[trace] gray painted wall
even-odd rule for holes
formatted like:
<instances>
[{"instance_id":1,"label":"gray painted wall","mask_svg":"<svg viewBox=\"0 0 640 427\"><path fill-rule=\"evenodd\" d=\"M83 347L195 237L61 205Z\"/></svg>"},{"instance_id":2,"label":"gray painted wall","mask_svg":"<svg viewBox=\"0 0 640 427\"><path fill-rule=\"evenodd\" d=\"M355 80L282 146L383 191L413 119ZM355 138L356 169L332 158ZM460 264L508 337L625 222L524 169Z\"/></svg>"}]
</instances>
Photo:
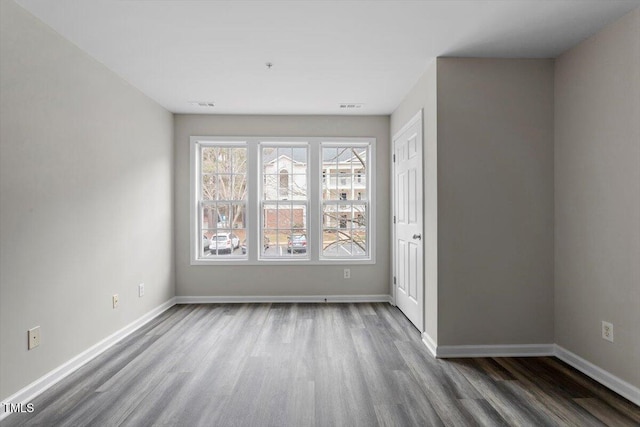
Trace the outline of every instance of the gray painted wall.
<instances>
[{"instance_id":1,"label":"gray painted wall","mask_svg":"<svg viewBox=\"0 0 640 427\"><path fill-rule=\"evenodd\" d=\"M636 386L640 387L640 70L640 9L636 9L588 40L559 57L556 62L555 87L556 98L555 109L556 130L555 137L555 337L558 344ZM601 320L613 322L615 343L609 343L601 338Z\"/></svg>"},{"instance_id":2,"label":"gray painted wall","mask_svg":"<svg viewBox=\"0 0 640 427\"><path fill-rule=\"evenodd\" d=\"M438 246L439 314L438 345L553 343L553 120L553 60L442 58L437 60L438 92Z\"/></svg>"},{"instance_id":3,"label":"gray painted wall","mask_svg":"<svg viewBox=\"0 0 640 427\"><path fill-rule=\"evenodd\" d=\"M390 294L389 243L389 206L390 201L389 176L389 116L244 116L222 115L175 115L175 181L176 195L175 204L176 226L175 230L176 254L176 290L178 296L271 296L304 295L385 295ZM190 265L189 240L190 236L189 227L189 140L189 136L291 136L376 137L376 214L377 218L376 255L377 263L372 265L298 266L285 265L275 266ZM351 279L342 279L345 266L351 268Z\"/></svg>"},{"instance_id":4,"label":"gray painted wall","mask_svg":"<svg viewBox=\"0 0 640 427\"><path fill-rule=\"evenodd\" d=\"M426 72L391 116L391 133L397 132L420 108L424 108L425 231L425 330L438 345L549 343L553 341L553 60L514 60L459 58L439 58Z\"/></svg>"},{"instance_id":5,"label":"gray painted wall","mask_svg":"<svg viewBox=\"0 0 640 427\"><path fill-rule=\"evenodd\" d=\"M174 296L173 242L173 171L172 115L146 97L12 2L2 1L0 7L0 203L2 210L0 225L0 398L5 398ZM41 325L41 346L27 352L27 329ZM111 294L120 294L120 306L116 311L111 308ZM146 296L137 298L137 284L146 283Z\"/></svg>"},{"instance_id":6,"label":"gray painted wall","mask_svg":"<svg viewBox=\"0 0 640 427\"><path fill-rule=\"evenodd\" d=\"M425 72L391 116L391 136L395 135L418 111L423 110L423 212L423 239L425 316L423 329L437 344L438 336L437 320L438 312L438 214L437 195L438 191L437 137L437 69L435 59L427 68Z\"/></svg>"}]
</instances>

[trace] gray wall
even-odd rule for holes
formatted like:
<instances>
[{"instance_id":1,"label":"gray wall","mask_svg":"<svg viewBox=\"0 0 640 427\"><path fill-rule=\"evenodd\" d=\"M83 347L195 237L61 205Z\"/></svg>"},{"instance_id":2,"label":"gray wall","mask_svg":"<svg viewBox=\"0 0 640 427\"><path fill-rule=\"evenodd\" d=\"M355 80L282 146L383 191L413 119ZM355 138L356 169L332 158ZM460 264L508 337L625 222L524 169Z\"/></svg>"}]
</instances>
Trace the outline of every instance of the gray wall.
<instances>
[{"instance_id":1,"label":"gray wall","mask_svg":"<svg viewBox=\"0 0 640 427\"><path fill-rule=\"evenodd\" d=\"M439 58L427 68L426 72L391 116L391 133L396 133L420 108L424 109L425 315L425 330L438 345L509 344L553 343L553 60L515 60L456 58Z\"/></svg>"},{"instance_id":2,"label":"gray wall","mask_svg":"<svg viewBox=\"0 0 640 427\"><path fill-rule=\"evenodd\" d=\"M173 251L173 173L172 115L146 97L12 2L0 1L0 8L0 205L2 209L0 220L0 396L2 400L172 297L174 293ZM28 352L26 330L41 325L41 346ZM111 294L120 294L120 309L111 309ZM137 284L146 283L146 296L137 298Z\"/></svg>"},{"instance_id":3,"label":"gray wall","mask_svg":"<svg viewBox=\"0 0 640 427\"><path fill-rule=\"evenodd\" d=\"M394 134L420 108L424 108L425 231L425 330L438 345L511 344L552 343L553 337L553 60L509 60L458 58L440 58L431 66L391 116L391 130Z\"/></svg>"},{"instance_id":4,"label":"gray wall","mask_svg":"<svg viewBox=\"0 0 640 427\"><path fill-rule=\"evenodd\" d=\"M389 116L244 116L222 115L175 115L175 181L176 197L175 202L176 224L175 234L176 250L176 291L178 296L274 296L307 295L386 295L390 294L389 245L389 193ZM300 266L190 265L189 236L189 137L193 136L296 136L375 137L377 142L376 151L376 214L377 218L376 255L377 262L373 265ZM351 268L351 279L343 279L343 270L346 266Z\"/></svg>"},{"instance_id":5,"label":"gray wall","mask_svg":"<svg viewBox=\"0 0 640 427\"><path fill-rule=\"evenodd\" d=\"M555 109L555 195L555 333L556 343L640 388L640 66L640 9L636 9L588 40L559 57L556 62L555 87L556 98ZM601 338L601 320L613 322L615 343L609 343Z\"/></svg>"},{"instance_id":6,"label":"gray wall","mask_svg":"<svg viewBox=\"0 0 640 427\"><path fill-rule=\"evenodd\" d=\"M423 110L423 223L423 234L424 282L425 313L423 330L437 343L438 337L437 321L438 317L438 229L438 214L437 195L438 189L437 162L437 69L435 60L430 63L425 72L391 116L391 136L395 135L418 111Z\"/></svg>"},{"instance_id":7,"label":"gray wall","mask_svg":"<svg viewBox=\"0 0 640 427\"><path fill-rule=\"evenodd\" d=\"M439 345L553 343L553 72L554 60L443 58L437 60L438 90L438 213Z\"/></svg>"}]
</instances>

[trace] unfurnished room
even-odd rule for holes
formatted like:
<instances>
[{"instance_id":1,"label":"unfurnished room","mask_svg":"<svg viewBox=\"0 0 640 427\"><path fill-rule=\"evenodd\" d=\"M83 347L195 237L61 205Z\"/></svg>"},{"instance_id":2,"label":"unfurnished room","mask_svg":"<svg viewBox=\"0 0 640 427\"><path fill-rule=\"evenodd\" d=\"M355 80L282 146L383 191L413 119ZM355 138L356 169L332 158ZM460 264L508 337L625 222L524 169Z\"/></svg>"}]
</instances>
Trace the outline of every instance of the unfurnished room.
<instances>
[{"instance_id":1,"label":"unfurnished room","mask_svg":"<svg viewBox=\"0 0 640 427\"><path fill-rule=\"evenodd\" d=\"M440 1L332 0L195 1L161 0L0 0L0 426L317 426L640 426L640 0L444 0Z\"/></svg>"}]
</instances>

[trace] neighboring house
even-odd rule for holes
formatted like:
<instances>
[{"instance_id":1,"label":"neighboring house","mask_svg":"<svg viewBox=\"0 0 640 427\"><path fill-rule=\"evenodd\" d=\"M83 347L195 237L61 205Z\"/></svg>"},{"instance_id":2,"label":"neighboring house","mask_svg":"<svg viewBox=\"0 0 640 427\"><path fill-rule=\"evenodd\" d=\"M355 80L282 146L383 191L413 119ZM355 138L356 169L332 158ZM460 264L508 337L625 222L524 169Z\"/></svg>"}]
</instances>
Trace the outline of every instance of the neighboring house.
<instances>
[{"instance_id":1,"label":"neighboring house","mask_svg":"<svg viewBox=\"0 0 640 427\"><path fill-rule=\"evenodd\" d=\"M265 202L265 212L264 225L266 229L281 228L305 229L306 205L302 203L276 204L269 208L270 201L284 201L303 202L307 200L307 152L305 148L295 149L287 148L265 153L263 159L263 195ZM332 148L323 150L322 177L322 201L355 201L367 199L366 165L366 149L355 149ZM327 228L355 228L364 227L366 219L365 210L360 208L357 203L342 205L327 205L324 210L323 225Z\"/></svg>"},{"instance_id":2,"label":"neighboring house","mask_svg":"<svg viewBox=\"0 0 640 427\"><path fill-rule=\"evenodd\" d=\"M263 198L265 202L264 215L264 229L289 229L301 233L306 233L306 203L275 203L275 201L305 202L307 198L307 150L303 148L297 149L288 148L284 149L273 149L269 151L265 150L263 161ZM285 151L287 154L280 154L279 151Z\"/></svg>"},{"instance_id":3,"label":"neighboring house","mask_svg":"<svg viewBox=\"0 0 640 427\"><path fill-rule=\"evenodd\" d=\"M323 150L322 181L322 200L338 200L353 201L364 200L368 199L366 176L366 150L362 149L348 150ZM323 217L323 225L328 228L357 228L365 226L365 208L355 203L342 205L327 205Z\"/></svg>"}]
</instances>

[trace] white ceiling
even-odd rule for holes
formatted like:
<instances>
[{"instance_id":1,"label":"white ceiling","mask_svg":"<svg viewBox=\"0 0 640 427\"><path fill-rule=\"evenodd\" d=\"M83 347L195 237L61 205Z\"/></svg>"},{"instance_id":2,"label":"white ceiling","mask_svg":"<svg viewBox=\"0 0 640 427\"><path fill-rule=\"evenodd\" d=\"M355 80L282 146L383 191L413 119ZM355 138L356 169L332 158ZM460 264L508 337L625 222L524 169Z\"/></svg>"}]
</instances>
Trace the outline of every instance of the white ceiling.
<instances>
[{"instance_id":1,"label":"white ceiling","mask_svg":"<svg viewBox=\"0 0 640 427\"><path fill-rule=\"evenodd\" d=\"M390 114L421 75L432 58L440 56L520 57L554 57L593 34L605 25L640 5L640 0L436 1L189 1L143 0L16 0L21 5L65 37L170 111L178 113L263 114ZM339 103L364 103L362 109L346 111L339 109ZM189 105L190 101L216 102L214 109ZM265 65L266 61L275 64L270 71Z\"/></svg>"}]
</instances>

